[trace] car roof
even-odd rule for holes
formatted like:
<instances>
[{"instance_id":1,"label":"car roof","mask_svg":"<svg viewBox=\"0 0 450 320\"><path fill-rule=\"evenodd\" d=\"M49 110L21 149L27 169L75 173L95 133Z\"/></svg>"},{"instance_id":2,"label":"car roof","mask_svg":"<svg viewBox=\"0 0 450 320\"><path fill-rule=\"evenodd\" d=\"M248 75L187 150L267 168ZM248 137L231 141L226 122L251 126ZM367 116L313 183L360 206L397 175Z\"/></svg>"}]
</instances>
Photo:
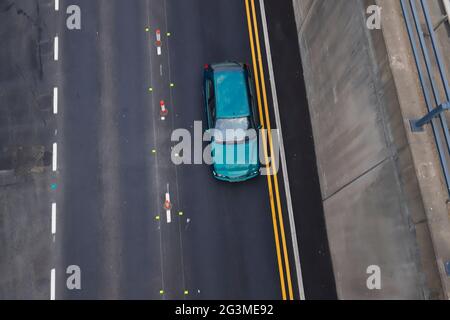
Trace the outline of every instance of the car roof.
<instances>
[{"instance_id":1,"label":"car roof","mask_svg":"<svg viewBox=\"0 0 450 320\"><path fill-rule=\"evenodd\" d=\"M217 118L234 118L250 116L250 110L248 88L246 75L242 66L235 64L233 65L222 65L219 67L214 69L214 82L216 97L216 114Z\"/></svg>"}]
</instances>

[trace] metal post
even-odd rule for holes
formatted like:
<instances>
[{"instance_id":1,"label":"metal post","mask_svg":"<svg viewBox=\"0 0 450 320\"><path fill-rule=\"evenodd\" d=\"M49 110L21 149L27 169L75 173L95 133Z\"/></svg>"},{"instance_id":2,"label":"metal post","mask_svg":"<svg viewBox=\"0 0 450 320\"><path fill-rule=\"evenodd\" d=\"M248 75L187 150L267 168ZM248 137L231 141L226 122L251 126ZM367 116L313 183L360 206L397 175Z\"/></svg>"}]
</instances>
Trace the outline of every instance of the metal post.
<instances>
[{"instance_id":1,"label":"metal post","mask_svg":"<svg viewBox=\"0 0 450 320\"><path fill-rule=\"evenodd\" d=\"M422 118L417 120L410 120L411 128L412 132L419 132L423 131L423 126L426 124L430 123L433 119L437 117L443 112L450 109L450 103L446 101L446 103L439 105L439 107L433 110L426 115Z\"/></svg>"}]
</instances>

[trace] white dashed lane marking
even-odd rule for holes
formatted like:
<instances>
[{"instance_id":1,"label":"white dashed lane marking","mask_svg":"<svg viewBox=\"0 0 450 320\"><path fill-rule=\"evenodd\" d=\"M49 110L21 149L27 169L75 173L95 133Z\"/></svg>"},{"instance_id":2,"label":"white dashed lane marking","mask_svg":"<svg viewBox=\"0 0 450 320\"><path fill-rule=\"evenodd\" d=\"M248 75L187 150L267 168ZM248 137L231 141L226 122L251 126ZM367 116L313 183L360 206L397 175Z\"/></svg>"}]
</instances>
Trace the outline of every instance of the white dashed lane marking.
<instances>
[{"instance_id":1,"label":"white dashed lane marking","mask_svg":"<svg viewBox=\"0 0 450 320\"><path fill-rule=\"evenodd\" d=\"M56 203L52 203L52 208L51 225L51 230L53 237L56 233Z\"/></svg>"},{"instance_id":2,"label":"white dashed lane marking","mask_svg":"<svg viewBox=\"0 0 450 320\"><path fill-rule=\"evenodd\" d=\"M53 96L53 111L56 116L58 113L58 88L56 87L54 87Z\"/></svg>"},{"instance_id":3,"label":"white dashed lane marking","mask_svg":"<svg viewBox=\"0 0 450 320\"><path fill-rule=\"evenodd\" d=\"M50 300L55 300L55 269L52 269L51 271L50 288Z\"/></svg>"},{"instance_id":4,"label":"white dashed lane marking","mask_svg":"<svg viewBox=\"0 0 450 320\"><path fill-rule=\"evenodd\" d=\"M50 300L55 300L56 297L55 290L56 273L54 268L52 268L50 276ZM56 233L56 203L52 203L51 216L51 232L54 237ZM58 115L58 88L54 86L53 95L53 111L54 115ZM57 143L53 143L53 155L52 168L55 173L57 170ZM59 61L59 40L58 36L55 36L54 41L54 61ZM59 0L55 0L54 7L55 11L59 11L60 4ZM55 129L55 135L58 133Z\"/></svg>"},{"instance_id":5,"label":"white dashed lane marking","mask_svg":"<svg viewBox=\"0 0 450 320\"><path fill-rule=\"evenodd\" d=\"M57 167L57 143L54 143L53 146L53 157L52 166L53 172L56 172L58 168Z\"/></svg>"},{"instance_id":6,"label":"white dashed lane marking","mask_svg":"<svg viewBox=\"0 0 450 320\"><path fill-rule=\"evenodd\" d=\"M59 60L59 37L57 36L55 36L54 41L54 60L57 61Z\"/></svg>"}]
</instances>

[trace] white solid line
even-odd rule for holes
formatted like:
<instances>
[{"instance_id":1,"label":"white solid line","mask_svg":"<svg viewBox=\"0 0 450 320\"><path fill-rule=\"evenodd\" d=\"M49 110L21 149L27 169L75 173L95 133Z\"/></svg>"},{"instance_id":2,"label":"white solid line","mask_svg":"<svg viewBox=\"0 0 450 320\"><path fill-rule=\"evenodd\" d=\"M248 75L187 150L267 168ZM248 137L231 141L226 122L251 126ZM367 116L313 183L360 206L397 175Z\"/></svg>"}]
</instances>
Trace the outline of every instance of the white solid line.
<instances>
[{"instance_id":1,"label":"white solid line","mask_svg":"<svg viewBox=\"0 0 450 320\"><path fill-rule=\"evenodd\" d=\"M57 36L55 36L54 43L54 60L57 61L59 60L59 37Z\"/></svg>"},{"instance_id":2,"label":"white solid line","mask_svg":"<svg viewBox=\"0 0 450 320\"><path fill-rule=\"evenodd\" d=\"M54 172L58 171L57 170L57 143L54 143L53 146L53 162L52 167Z\"/></svg>"},{"instance_id":3,"label":"white solid line","mask_svg":"<svg viewBox=\"0 0 450 320\"><path fill-rule=\"evenodd\" d=\"M300 300L306 300L305 295L302 274L299 253L295 223L292 203L292 199L290 191L289 179L287 169L286 157L285 152L281 124L278 101L271 53L270 43L268 35L268 30L265 9L264 0L259 0L263 29L269 73L274 109L276 124L278 129L280 142L280 153L283 170L283 174L284 186L286 194L286 200L288 208L288 212L294 256L295 264L296 268Z\"/></svg>"},{"instance_id":4,"label":"white solid line","mask_svg":"<svg viewBox=\"0 0 450 320\"><path fill-rule=\"evenodd\" d=\"M55 11L59 11L59 0L55 0Z\"/></svg>"},{"instance_id":5,"label":"white solid line","mask_svg":"<svg viewBox=\"0 0 450 320\"><path fill-rule=\"evenodd\" d=\"M51 272L51 281L50 296L50 300L55 300L55 269L52 269Z\"/></svg>"},{"instance_id":6,"label":"white solid line","mask_svg":"<svg viewBox=\"0 0 450 320\"><path fill-rule=\"evenodd\" d=\"M56 87L54 87L53 96L53 111L56 116L58 113L58 88Z\"/></svg>"},{"instance_id":7,"label":"white solid line","mask_svg":"<svg viewBox=\"0 0 450 320\"><path fill-rule=\"evenodd\" d=\"M52 203L52 210L51 225L52 235L55 235L56 233L56 203Z\"/></svg>"}]
</instances>

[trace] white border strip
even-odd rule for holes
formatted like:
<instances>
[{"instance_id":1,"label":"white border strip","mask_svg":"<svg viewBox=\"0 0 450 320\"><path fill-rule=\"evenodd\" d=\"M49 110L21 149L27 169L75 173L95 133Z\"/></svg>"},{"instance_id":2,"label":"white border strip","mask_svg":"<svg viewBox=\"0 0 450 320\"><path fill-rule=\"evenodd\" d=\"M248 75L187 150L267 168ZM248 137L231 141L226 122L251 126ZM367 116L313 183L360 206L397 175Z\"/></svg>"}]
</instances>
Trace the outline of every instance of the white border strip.
<instances>
[{"instance_id":1,"label":"white border strip","mask_svg":"<svg viewBox=\"0 0 450 320\"><path fill-rule=\"evenodd\" d=\"M265 44L271 87L276 124L279 132L280 148L280 152L285 192L286 192L286 199L288 210L292 242L293 247L295 264L296 268L300 300L306 300L305 296L299 253L294 217L287 167L281 124L278 100L275 82L271 52L265 9L264 0L259 0L260 6L263 29Z\"/></svg>"},{"instance_id":2,"label":"white border strip","mask_svg":"<svg viewBox=\"0 0 450 320\"><path fill-rule=\"evenodd\" d=\"M55 11L59 11L59 0L55 0Z\"/></svg>"}]
</instances>

